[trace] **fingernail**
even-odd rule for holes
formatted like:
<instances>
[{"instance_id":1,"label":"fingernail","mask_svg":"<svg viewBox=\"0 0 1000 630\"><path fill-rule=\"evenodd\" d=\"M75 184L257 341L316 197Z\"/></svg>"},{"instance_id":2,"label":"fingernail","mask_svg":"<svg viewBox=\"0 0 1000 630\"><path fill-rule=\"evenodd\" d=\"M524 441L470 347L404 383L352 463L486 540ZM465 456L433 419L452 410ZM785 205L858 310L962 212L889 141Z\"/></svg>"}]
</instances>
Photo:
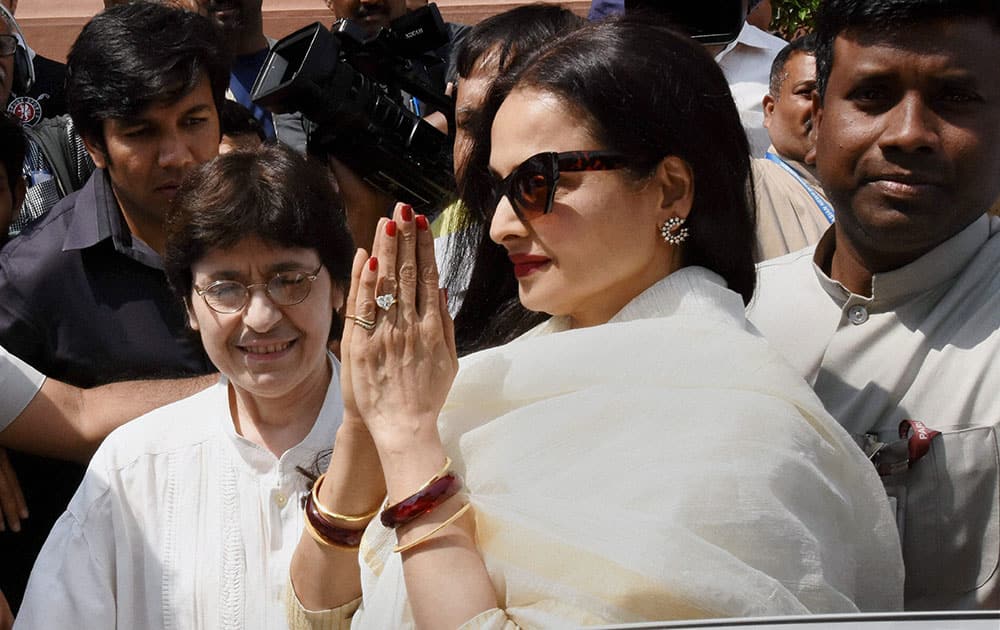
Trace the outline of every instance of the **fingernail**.
<instances>
[{"instance_id":1,"label":"fingernail","mask_svg":"<svg viewBox=\"0 0 1000 630\"><path fill-rule=\"evenodd\" d=\"M16 524L16 523L11 525L11 530L16 533L19 533L21 528L20 528L19 524Z\"/></svg>"},{"instance_id":2,"label":"fingernail","mask_svg":"<svg viewBox=\"0 0 1000 630\"><path fill-rule=\"evenodd\" d=\"M419 230L426 231L428 228L428 222L426 216L421 214L417 215L415 220L417 226Z\"/></svg>"},{"instance_id":3,"label":"fingernail","mask_svg":"<svg viewBox=\"0 0 1000 630\"><path fill-rule=\"evenodd\" d=\"M369 258L368 265L369 269L373 272L377 270L378 266L378 262L377 257L373 256Z\"/></svg>"},{"instance_id":4,"label":"fingernail","mask_svg":"<svg viewBox=\"0 0 1000 630\"><path fill-rule=\"evenodd\" d=\"M386 224L385 230L387 235L391 237L395 237L397 230L397 226L394 220L389 220Z\"/></svg>"},{"instance_id":5,"label":"fingernail","mask_svg":"<svg viewBox=\"0 0 1000 630\"><path fill-rule=\"evenodd\" d=\"M404 204L401 209L401 215L403 220L408 222L413 220L413 211L412 206L408 204Z\"/></svg>"}]
</instances>

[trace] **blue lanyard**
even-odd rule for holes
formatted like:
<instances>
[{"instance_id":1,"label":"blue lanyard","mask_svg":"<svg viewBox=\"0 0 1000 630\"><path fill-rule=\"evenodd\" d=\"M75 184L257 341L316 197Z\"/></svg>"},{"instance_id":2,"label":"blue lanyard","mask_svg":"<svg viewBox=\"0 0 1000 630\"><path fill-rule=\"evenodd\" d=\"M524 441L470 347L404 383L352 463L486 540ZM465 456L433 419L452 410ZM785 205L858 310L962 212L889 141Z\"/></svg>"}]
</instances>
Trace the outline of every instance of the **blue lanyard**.
<instances>
[{"instance_id":1,"label":"blue lanyard","mask_svg":"<svg viewBox=\"0 0 1000 630\"><path fill-rule=\"evenodd\" d=\"M270 140L276 140L276 133L272 117L269 111L257 105L252 101L251 96L247 89L243 86L235 75L231 75L230 80L229 87L236 101L251 111L254 116L262 124L266 137Z\"/></svg>"},{"instance_id":2,"label":"blue lanyard","mask_svg":"<svg viewBox=\"0 0 1000 630\"><path fill-rule=\"evenodd\" d=\"M767 159L777 164L784 170L797 180L804 188L831 225L834 221L835 217L833 208L828 201L824 198L790 166L786 163L778 156L768 151L765 155Z\"/></svg>"}]
</instances>

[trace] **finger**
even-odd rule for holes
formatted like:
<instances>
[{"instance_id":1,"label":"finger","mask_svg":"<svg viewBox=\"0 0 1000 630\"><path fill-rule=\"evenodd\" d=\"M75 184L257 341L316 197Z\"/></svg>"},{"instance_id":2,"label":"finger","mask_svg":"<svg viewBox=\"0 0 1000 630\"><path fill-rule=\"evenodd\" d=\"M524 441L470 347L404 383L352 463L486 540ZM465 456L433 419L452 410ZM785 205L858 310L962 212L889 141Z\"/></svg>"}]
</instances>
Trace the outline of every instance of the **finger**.
<instances>
[{"instance_id":1,"label":"finger","mask_svg":"<svg viewBox=\"0 0 1000 630\"><path fill-rule=\"evenodd\" d=\"M360 282L360 277L368 258L368 254L362 247L356 250L352 265L351 280L348 295L345 302L345 324L341 342L342 351L346 353L349 343L351 334L354 329L354 322L351 318L354 316L356 308L356 300ZM346 364L346 356L342 358L342 363Z\"/></svg>"},{"instance_id":2,"label":"finger","mask_svg":"<svg viewBox=\"0 0 1000 630\"><path fill-rule=\"evenodd\" d=\"M441 315L442 327L445 341L454 364L457 366L457 346L456 342L454 322L448 309L448 291L446 287L439 290L439 307Z\"/></svg>"},{"instance_id":3,"label":"finger","mask_svg":"<svg viewBox=\"0 0 1000 630\"><path fill-rule=\"evenodd\" d=\"M418 276L418 270L416 262L416 245L417 229L413 208L408 204L398 204L395 212L399 226L397 238L397 257L396 262L399 292L398 297L399 302L397 306L400 310L400 315L406 321L414 321L416 317L416 304Z\"/></svg>"},{"instance_id":4,"label":"finger","mask_svg":"<svg viewBox=\"0 0 1000 630\"><path fill-rule=\"evenodd\" d=\"M355 329L352 333L352 345L355 339L354 333L359 333L359 328L367 334L357 338L366 340L372 332L363 326L360 320L364 320L373 323L378 321L375 299L375 291L380 264L376 256L370 256L362 267L355 304L355 319L352 323Z\"/></svg>"},{"instance_id":5,"label":"finger","mask_svg":"<svg viewBox=\"0 0 1000 630\"><path fill-rule=\"evenodd\" d=\"M434 249L434 241L427 218L423 215L418 215L414 221L417 227L416 250L416 260L418 268L417 307L418 314L422 317L430 311L437 311L439 303L439 278Z\"/></svg>"},{"instance_id":6,"label":"finger","mask_svg":"<svg viewBox=\"0 0 1000 630\"><path fill-rule=\"evenodd\" d=\"M18 514L18 508L13 495L13 488L16 483L12 484L8 473L10 468L5 451L0 457L0 531L4 531L8 526L11 531L17 532L20 531L20 520Z\"/></svg>"},{"instance_id":7,"label":"finger","mask_svg":"<svg viewBox=\"0 0 1000 630\"><path fill-rule=\"evenodd\" d=\"M398 222L394 220L382 219L378 225L373 254L378 260L378 276L374 293L377 299L381 296L391 295L394 299L398 299L398 292L396 271ZM380 321L395 324L397 309L391 307L387 309L378 311Z\"/></svg>"}]
</instances>

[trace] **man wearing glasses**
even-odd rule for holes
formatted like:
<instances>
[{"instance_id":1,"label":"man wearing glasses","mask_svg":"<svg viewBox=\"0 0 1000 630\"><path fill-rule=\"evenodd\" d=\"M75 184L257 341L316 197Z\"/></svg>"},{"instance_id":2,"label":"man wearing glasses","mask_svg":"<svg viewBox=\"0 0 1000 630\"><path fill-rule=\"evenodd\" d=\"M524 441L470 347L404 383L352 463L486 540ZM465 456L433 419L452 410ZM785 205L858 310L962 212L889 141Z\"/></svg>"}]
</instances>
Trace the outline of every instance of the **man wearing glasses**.
<instances>
[{"instance_id":1,"label":"man wearing glasses","mask_svg":"<svg viewBox=\"0 0 1000 630\"><path fill-rule=\"evenodd\" d=\"M70 52L67 92L72 118L98 168L81 190L69 196L0 250L0 345L44 374L77 387L90 387L120 380L199 374L214 371L199 342L187 331L185 314L168 287L161 258L165 237L164 215L185 173L216 155L220 138L218 111L229 78L228 65L211 22L200 15L151 3L137 3L106 10L88 23ZM81 470L57 470L50 460L27 462L27 458L14 461L32 514L19 534L0 533L0 557L5 558L0 587L15 608L35 555L78 482Z\"/></svg>"}]
</instances>

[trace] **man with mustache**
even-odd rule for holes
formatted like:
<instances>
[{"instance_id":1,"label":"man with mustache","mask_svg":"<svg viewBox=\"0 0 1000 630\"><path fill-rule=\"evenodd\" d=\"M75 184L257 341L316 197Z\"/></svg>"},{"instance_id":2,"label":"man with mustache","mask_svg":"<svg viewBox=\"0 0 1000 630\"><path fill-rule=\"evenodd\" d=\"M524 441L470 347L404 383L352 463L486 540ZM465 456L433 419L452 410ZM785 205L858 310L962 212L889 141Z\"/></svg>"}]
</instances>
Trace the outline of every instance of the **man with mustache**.
<instances>
[{"instance_id":1,"label":"man with mustache","mask_svg":"<svg viewBox=\"0 0 1000 630\"><path fill-rule=\"evenodd\" d=\"M1000 368L1000 219L985 214L1000 192L1000 91L995 65L1000 56L1000 4L990 0L826 0L817 20L816 164L819 178L836 210L836 221L815 246L759 265L758 294L750 306L750 319L815 389L827 408L868 451L896 508L906 567L905 606L911 610L1000 607Z\"/></svg>"}]
</instances>

